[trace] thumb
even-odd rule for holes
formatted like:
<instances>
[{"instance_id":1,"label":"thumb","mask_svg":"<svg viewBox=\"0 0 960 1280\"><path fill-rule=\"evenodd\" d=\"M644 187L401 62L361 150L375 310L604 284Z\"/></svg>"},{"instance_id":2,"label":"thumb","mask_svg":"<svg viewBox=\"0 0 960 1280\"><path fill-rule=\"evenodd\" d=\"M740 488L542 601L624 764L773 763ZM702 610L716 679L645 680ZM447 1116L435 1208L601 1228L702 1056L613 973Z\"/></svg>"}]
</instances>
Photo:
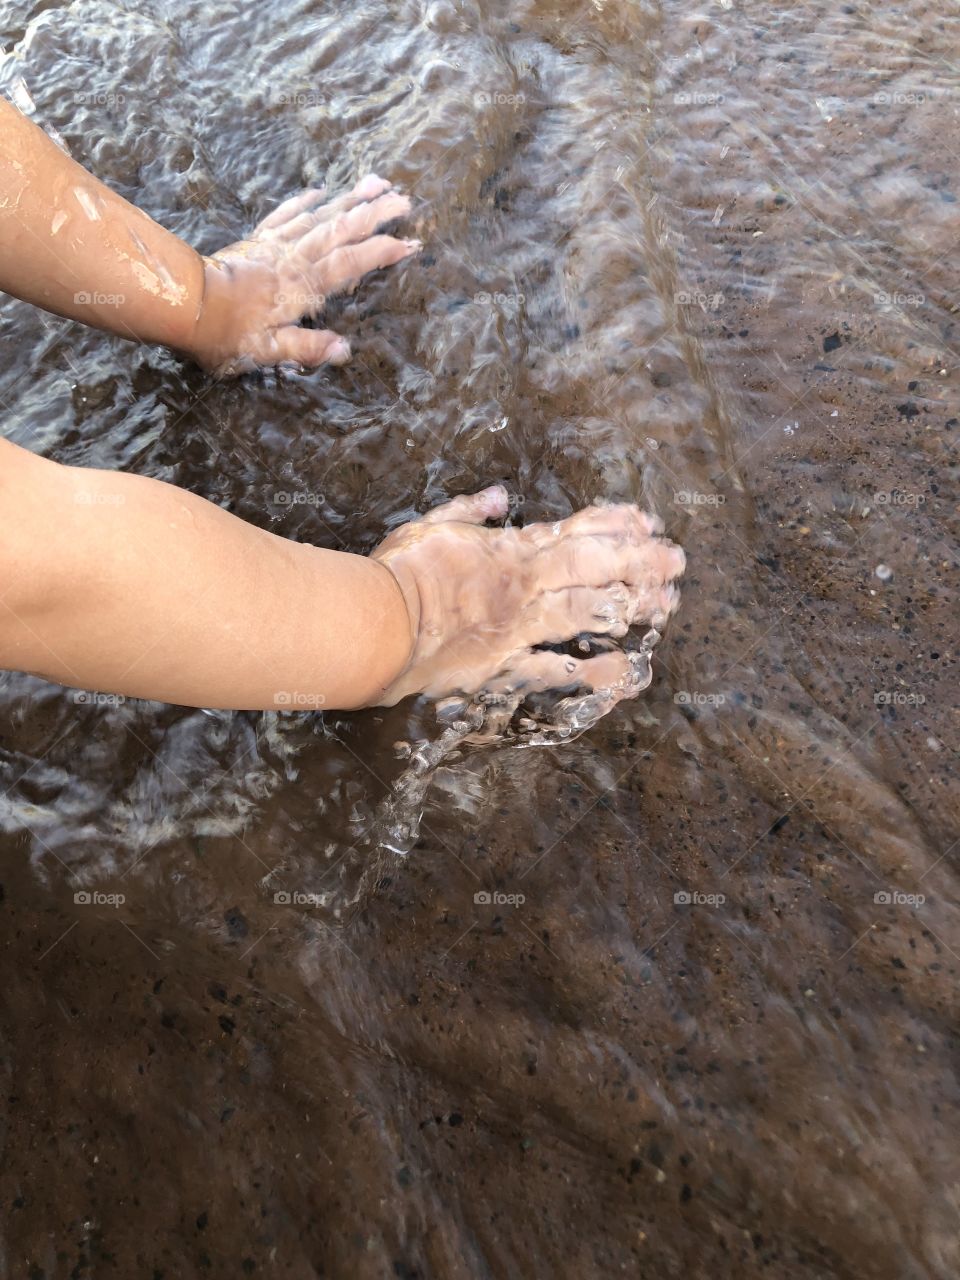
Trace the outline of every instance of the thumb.
<instances>
[{"instance_id":1,"label":"thumb","mask_svg":"<svg viewBox=\"0 0 960 1280\"><path fill-rule=\"evenodd\" d=\"M421 523L433 524L455 522L482 524L488 519L503 517L508 510L509 496L503 485L494 485L472 495L461 495L444 504L433 509L421 518Z\"/></svg>"},{"instance_id":2,"label":"thumb","mask_svg":"<svg viewBox=\"0 0 960 1280\"><path fill-rule=\"evenodd\" d=\"M278 364L290 362L309 368L314 368L325 363L340 365L347 363L351 356L350 346L346 339L332 331L311 329L289 324L275 333L276 349L271 362Z\"/></svg>"}]
</instances>

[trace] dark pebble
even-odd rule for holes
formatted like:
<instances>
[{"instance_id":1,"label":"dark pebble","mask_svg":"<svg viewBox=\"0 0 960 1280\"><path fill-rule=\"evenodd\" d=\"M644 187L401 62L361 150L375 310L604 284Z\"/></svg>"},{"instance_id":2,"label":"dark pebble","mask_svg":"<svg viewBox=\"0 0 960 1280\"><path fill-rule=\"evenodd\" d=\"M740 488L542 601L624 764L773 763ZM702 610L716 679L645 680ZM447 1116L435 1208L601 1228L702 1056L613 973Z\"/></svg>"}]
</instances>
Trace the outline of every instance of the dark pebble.
<instances>
[{"instance_id":1,"label":"dark pebble","mask_svg":"<svg viewBox=\"0 0 960 1280\"><path fill-rule=\"evenodd\" d=\"M245 918L238 908L234 907L227 910L224 914L224 920L231 936L235 938L245 938L249 932L249 927Z\"/></svg>"}]
</instances>

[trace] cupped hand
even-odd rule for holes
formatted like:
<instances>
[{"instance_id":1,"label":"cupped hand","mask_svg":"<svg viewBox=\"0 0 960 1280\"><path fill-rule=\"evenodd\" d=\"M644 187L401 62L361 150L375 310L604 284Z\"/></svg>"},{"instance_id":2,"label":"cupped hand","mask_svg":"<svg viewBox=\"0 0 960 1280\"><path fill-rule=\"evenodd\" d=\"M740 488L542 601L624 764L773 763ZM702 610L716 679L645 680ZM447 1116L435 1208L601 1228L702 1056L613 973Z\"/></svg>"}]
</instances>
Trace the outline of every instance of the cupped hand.
<instances>
[{"instance_id":1,"label":"cupped hand","mask_svg":"<svg viewBox=\"0 0 960 1280\"><path fill-rule=\"evenodd\" d=\"M329 296L353 289L365 274L397 263L419 251L421 243L376 233L380 226L409 214L410 199L394 190L389 182L370 174L345 195L324 203L324 189L309 190L283 203L246 238L204 259L205 292L191 353L200 364L223 377L269 366L312 368L324 363L342 364L350 359L350 343L336 332L301 327L302 318L320 315Z\"/></svg>"},{"instance_id":2,"label":"cupped hand","mask_svg":"<svg viewBox=\"0 0 960 1280\"><path fill-rule=\"evenodd\" d=\"M459 497L391 533L372 555L392 571L404 596L415 636L411 659L404 673L385 691L380 704L388 706L415 692L441 698L453 694L509 699L523 693L583 686L594 691L624 685L634 677L630 656L619 649L580 659L538 647L561 644L584 635L621 638L633 624L648 623L659 629L680 601L674 580L685 570L683 550L661 537L662 523L631 505L593 506L559 522L498 529L484 527L484 521L505 516L509 495L498 485L475 495Z\"/></svg>"}]
</instances>

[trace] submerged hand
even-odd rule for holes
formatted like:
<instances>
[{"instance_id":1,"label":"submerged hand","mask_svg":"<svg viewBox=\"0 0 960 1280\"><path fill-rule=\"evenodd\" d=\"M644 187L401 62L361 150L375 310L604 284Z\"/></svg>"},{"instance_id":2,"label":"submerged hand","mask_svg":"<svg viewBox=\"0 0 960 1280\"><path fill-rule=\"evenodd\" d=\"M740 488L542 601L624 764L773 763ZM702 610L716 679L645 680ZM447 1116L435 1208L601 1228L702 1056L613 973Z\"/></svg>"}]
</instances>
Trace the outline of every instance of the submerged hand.
<instances>
[{"instance_id":1,"label":"submerged hand","mask_svg":"<svg viewBox=\"0 0 960 1280\"><path fill-rule=\"evenodd\" d=\"M494 696L582 686L595 690L628 681L633 673L628 655L618 650L581 660L536 646L561 644L584 633L621 638L634 623L648 622L659 628L677 605L680 593L672 581L684 571L683 550L659 536L663 525L631 505L591 507L555 524L534 524L524 528L488 529L483 522L506 515L508 495L497 485L476 495L459 497L390 534L372 556L392 571L404 595L415 636L410 663L379 701L388 706L415 692L440 697L455 693Z\"/></svg>"},{"instance_id":2,"label":"submerged hand","mask_svg":"<svg viewBox=\"0 0 960 1280\"><path fill-rule=\"evenodd\" d=\"M343 364L351 357L348 341L332 331L303 328L300 320L320 314L329 295L351 290L369 272L394 264L419 251L420 243L374 234L379 226L409 214L410 199L392 190L389 182L370 174L348 194L323 204L323 190L310 190L283 203L244 240L224 248L204 261L205 293L191 354L204 367L225 376L268 366L314 367L323 363Z\"/></svg>"}]
</instances>

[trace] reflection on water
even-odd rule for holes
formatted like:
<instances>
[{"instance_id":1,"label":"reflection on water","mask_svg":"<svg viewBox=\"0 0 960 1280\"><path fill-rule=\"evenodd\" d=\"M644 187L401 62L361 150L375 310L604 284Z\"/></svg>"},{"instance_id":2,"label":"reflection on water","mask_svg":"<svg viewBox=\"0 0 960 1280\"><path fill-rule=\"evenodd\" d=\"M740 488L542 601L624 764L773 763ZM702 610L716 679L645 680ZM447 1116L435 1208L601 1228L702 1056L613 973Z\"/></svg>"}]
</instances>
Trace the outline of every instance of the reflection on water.
<instances>
[{"instance_id":1,"label":"reflection on water","mask_svg":"<svg viewBox=\"0 0 960 1280\"><path fill-rule=\"evenodd\" d=\"M595 499L632 499L659 513L689 556L683 604L657 647L651 687L577 738L522 751L469 741L477 725L418 703L355 715L242 715L100 701L11 674L0 682L4 918L4 1275L605 1276L952 1277L958 1273L955 1038L958 975L956 726L958 85L954 64L960 17L942 4L578 3L328 5L324 3L0 3L0 90L32 101L81 162L204 251L236 238L285 193L325 178L333 188L377 170L415 193L425 255L336 306L357 357L343 372L216 385L161 352L134 349L7 301L0 308L0 402L6 435L66 461L133 470L182 484L283 535L359 551L446 495L506 481L520 520L555 519Z\"/></svg>"}]
</instances>

